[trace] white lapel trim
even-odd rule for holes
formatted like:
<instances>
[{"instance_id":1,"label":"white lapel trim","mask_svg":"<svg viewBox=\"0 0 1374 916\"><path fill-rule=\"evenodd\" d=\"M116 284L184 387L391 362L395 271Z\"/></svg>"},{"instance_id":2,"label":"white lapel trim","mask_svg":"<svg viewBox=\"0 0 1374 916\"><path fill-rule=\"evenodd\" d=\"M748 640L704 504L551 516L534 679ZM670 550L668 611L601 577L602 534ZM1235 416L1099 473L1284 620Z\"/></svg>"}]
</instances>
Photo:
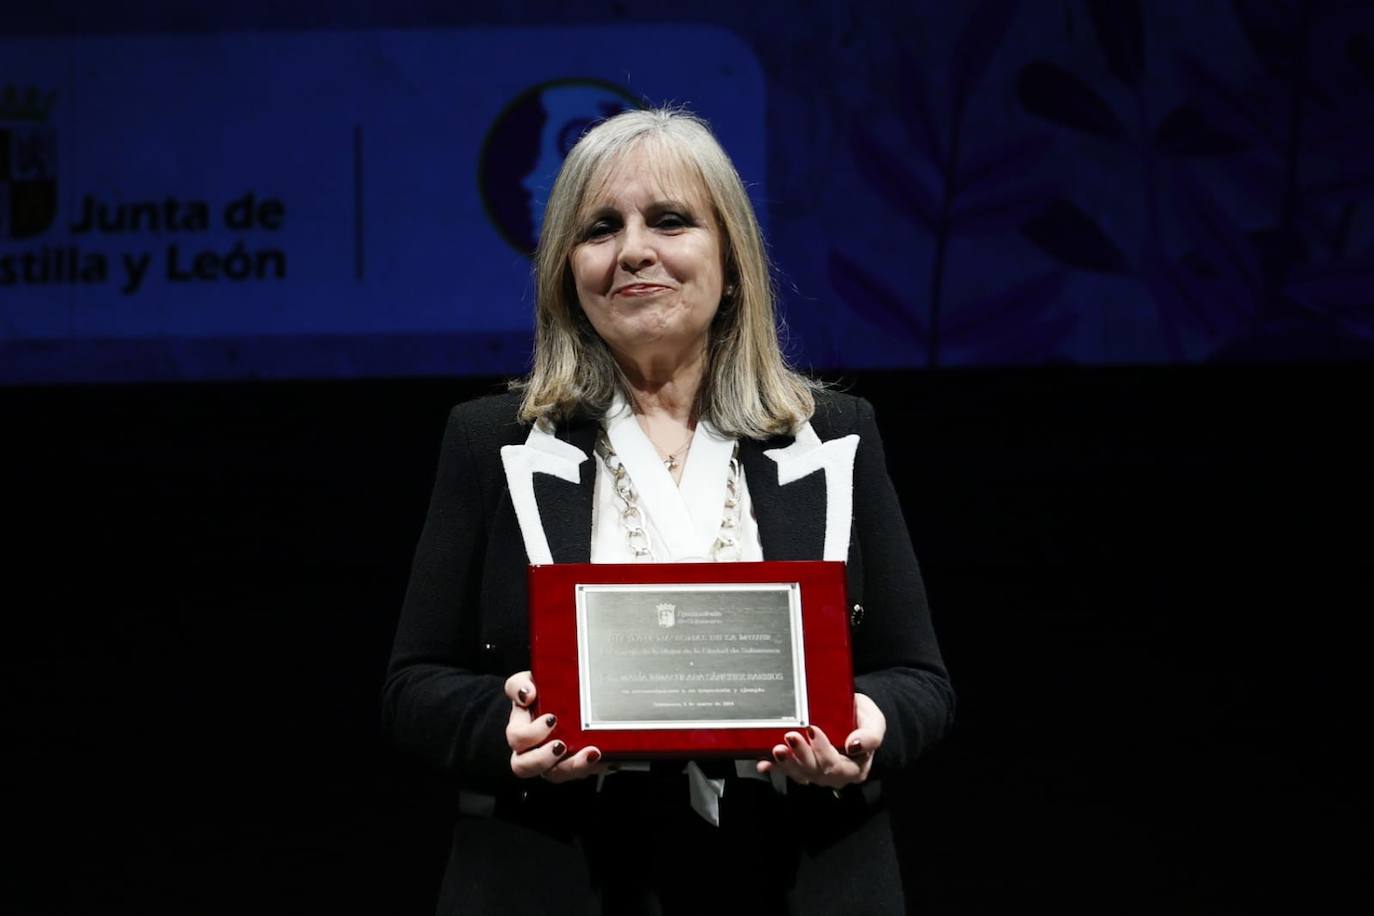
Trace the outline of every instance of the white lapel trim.
<instances>
[{"instance_id":1,"label":"white lapel trim","mask_svg":"<svg viewBox=\"0 0 1374 916\"><path fill-rule=\"evenodd\" d=\"M819 470L824 472L826 493L825 539L822 559L847 561L853 510L853 467L860 436L853 434L822 442L808 421L799 430L793 443L784 448L765 450L764 454L778 464L778 485L787 485Z\"/></svg>"},{"instance_id":2,"label":"white lapel trim","mask_svg":"<svg viewBox=\"0 0 1374 916\"><path fill-rule=\"evenodd\" d=\"M580 449L554 435L551 427L536 422L524 444L503 446L500 452L508 487L530 564L551 564L553 560L534 494L533 473L547 473L573 484L580 483L579 465L590 457Z\"/></svg>"}]
</instances>

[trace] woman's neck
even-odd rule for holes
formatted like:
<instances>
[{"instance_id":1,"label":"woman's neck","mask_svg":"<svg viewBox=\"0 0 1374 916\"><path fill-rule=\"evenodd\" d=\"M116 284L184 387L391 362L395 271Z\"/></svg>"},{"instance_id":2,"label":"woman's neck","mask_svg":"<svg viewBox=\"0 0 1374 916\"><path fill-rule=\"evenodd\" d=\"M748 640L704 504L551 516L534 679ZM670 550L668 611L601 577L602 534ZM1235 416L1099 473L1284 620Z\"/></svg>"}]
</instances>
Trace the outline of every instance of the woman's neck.
<instances>
[{"instance_id":1,"label":"woman's neck","mask_svg":"<svg viewBox=\"0 0 1374 916\"><path fill-rule=\"evenodd\" d=\"M694 428L697 418L697 399L705 376L705 354L701 353L694 358L674 363L622 363L621 368L629 388L631 407L647 430L662 427Z\"/></svg>"},{"instance_id":2,"label":"woman's neck","mask_svg":"<svg viewBox=\"0 0 1374 916\"><path fill-rule=\"evenodd\" d=\"M637 363L621 362L621 368L628 385L632 409L638 424L663 460L674 482L680 483L686 456L697 422L697 398L704 380L706 360L704 350L696 358L678 362Z\"/></svg>"}]
</instances>

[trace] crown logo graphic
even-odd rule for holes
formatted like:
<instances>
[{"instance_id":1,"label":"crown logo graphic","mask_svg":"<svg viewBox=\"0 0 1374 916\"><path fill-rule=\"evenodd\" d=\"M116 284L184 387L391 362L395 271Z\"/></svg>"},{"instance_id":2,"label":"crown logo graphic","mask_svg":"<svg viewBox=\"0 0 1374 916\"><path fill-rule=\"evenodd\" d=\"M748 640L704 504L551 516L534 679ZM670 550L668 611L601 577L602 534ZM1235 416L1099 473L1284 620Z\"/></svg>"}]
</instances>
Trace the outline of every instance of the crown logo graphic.
<instances>
[{"instance_id":1,"label":"crown logo graphic","mask_svg":"<svg viewBox=\"0 0 1374 916\"><path fill-rule=\"evenodd\" d=\"M36 87L19 87L8 83L0 92L0 120L19 121L26 121L45 124L55 103L56 91L43 93Z\"/></svg>"}]
</instances>

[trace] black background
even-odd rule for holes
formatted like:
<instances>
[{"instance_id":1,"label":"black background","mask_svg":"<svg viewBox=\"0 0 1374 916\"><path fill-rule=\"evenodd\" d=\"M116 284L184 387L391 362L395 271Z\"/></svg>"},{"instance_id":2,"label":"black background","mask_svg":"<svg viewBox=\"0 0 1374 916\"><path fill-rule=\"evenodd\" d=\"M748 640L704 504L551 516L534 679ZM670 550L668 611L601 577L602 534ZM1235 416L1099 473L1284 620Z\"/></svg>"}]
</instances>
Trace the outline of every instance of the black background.
<instances>
[{"instance_id":1,"label":"black background","mask_svg":"<svg viewBox=\"0 0 1374 916\"><path fill-rule=\"evenodd\" d=\"M874 401L961 705L954 737L925 760L896 803L909 894L922 913L978 913L1068 910L1227 912L1282 900L1317 908L1343 898L1367 869L1368 831L1353 742L1366 724L1361 676L1370 586L1366 365L943 371L851 377L845 386ZM0 871L5 912L429 912L446 848L447 801L424 774L388 751L378 731L380 683L449 404L500 387L496 381L431 381L55 388L0 391L10 539L5 574L3 787L8 836L21 842Z\"/></svg>"}]
</instances>

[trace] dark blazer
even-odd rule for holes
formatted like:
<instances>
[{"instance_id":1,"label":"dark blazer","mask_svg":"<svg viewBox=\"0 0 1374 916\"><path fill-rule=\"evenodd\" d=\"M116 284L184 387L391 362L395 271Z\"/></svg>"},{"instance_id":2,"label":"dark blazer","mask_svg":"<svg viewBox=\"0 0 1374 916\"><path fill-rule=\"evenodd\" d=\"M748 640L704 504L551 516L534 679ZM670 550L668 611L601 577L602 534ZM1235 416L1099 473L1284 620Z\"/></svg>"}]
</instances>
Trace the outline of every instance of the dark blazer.
<instances>
[{"instance_id":1,"label":"dark blazer","mask_svg":"<svg viewBox=\"0 0 1374 916\"><path fill-rule=\"evenodd\" d=\"M530 562L585 562L589 559L595 462L591 458L598 423L591 419L563 424L553 434L516 421L518 397L510 393L455 406L446 430L429 512L419 542L390 663L383 703L385 725L395 744L448 774L467 790L496 797L495 818L460 818L444 890L444 898L464 903L464 912L483 912L484 901L503 913L522 912L502 878L527 873L532 850L539 849L541 867L574 884L581 879L567 827L578 815L567 806L589 789L519 780L512 775L504 733L511 708L502 687L509 674L529 667L526 566ZM859 398L827 392L818 394L816 414L797 436L740 442L740 456L766 560L847 559L856 690L869 696L886 716L887 735L874 760L873 778L899 773L949 730L954 698L932 629L921 576L886 465L872 407ZM530 905L544 908L549 898L536 894ZM566 896L559 906L580 911ZM789 798L819 794L789 791Z\"/></svg>"}]
</instances>

